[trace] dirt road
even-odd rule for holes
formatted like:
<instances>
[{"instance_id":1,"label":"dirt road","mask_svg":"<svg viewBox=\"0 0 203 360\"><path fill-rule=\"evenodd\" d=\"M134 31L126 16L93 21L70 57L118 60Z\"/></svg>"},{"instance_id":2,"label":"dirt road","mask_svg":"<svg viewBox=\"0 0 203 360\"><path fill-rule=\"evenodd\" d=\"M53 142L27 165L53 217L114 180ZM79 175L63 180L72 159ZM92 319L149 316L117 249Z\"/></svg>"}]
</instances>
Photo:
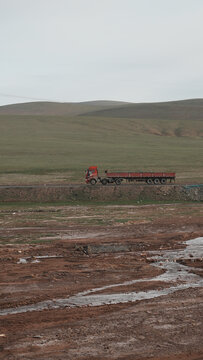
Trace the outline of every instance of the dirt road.
<instances>
[{"instance_id":1,"label":"dirt road","mask_svg":"<svg viewBox=\"0 0 203 360\"><path fill-rule=\"evenodd\" d=\"M2 208L0 212L0 275L0 359L88 359L110 359L203 360L202 324L203 306L202 302L203 288L202 272L203 242L203 204L167 204L162 205L128 206L77 206L21 208Z\"/></svg>"}]
</instances>

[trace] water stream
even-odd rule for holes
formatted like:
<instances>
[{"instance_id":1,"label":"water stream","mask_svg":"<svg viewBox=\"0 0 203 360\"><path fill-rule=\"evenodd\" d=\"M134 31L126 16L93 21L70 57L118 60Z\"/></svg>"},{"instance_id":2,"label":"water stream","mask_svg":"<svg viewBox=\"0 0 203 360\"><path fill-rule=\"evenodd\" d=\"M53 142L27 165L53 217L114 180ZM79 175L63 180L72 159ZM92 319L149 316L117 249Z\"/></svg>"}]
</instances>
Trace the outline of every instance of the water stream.
<instances>
[{"instance_id":1,"label":"water stream","mask_svg":"<svg viewBox=\"0 0 203 360\"><path fill-rule=\"evenodd\" d=\"M159 297L159 296L168 295L177 291L192 288L203 287L203 279L202 277L191 272L194 269L190 266L183 265L177 262L181 260L181 259L194 261L203 257L203 236L192 240L186 241L186 248L184 249L175 250L149 251L148 255L153 261L152 266L158 267L166 271L162 274L155 277L128 281L118 284L114 284L96 288L78 293L78 294L66 298L44 301L35 304L22 306L14 308L0 310L0 316L12 314L16 314L31 311L36 311L50 309L55 309L67 307L96 306L132 302ZM158 281L174 283L174 285L164 289L143 291L123 292L111 294L98 294L99 291L103 291L107 289L123 286L132 285L136 283L144 283L149 281Z\"/></svg>"}]
</instances>

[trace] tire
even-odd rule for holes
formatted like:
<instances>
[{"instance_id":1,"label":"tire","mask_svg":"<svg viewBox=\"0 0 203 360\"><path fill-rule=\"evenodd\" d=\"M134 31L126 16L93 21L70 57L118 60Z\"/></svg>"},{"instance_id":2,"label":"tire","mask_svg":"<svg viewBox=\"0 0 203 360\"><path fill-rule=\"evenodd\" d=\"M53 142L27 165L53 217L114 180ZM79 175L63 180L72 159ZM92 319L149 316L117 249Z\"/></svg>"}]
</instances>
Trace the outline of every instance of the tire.
<instances>
[{"instance_id":1,"label":"tire","mask_svg":"<svg viewBox=\"0 0 203 360\"><path fill-rule=\"evenodd\" d=\"M153 180L150 178L146 180L147 184L151 185L152 183L153 185Z\"/></svg>"},{"instance_id":2,"label":"tire","mask_svg":"<svg viewBox=\"0 0 203 360\"><path fill-rule=\"evenodd\" d=\"M166 179L164 178L161 179L161 184L166 184Z\"/></svg>"},{"instance_id":3,"label":"tire","mask_svg":"<svg viewBox=\"0 0 203 360\"><path fill-rule=\"evenodd\" d=\"M96 182L96 178L95 180L94 178L90 180L90 184L93 185L95 185L97 181Z\"/></svg>"},{"instance_id":4,"label":"tire","mask_svg":"<svg viewBox=\"0 0 203 360\"><path fill-rule=\"evenodd\" d=\"M116 185L120 185L122 181L119 177L118 179L115 180Z\"/></svg>"},{"instance_id":5,"label":"tire","mask_svg":"<svg viewBox=\"0 0 203 360\"><path fill-rule=\"evenodd\" d=\"M108 183L107 178L106 180L105 178L101 180L102 185L107 185L107 181Z\"/></svg>"},{"instance_id":6,"label":"tire","mask_svg":"<svg viewBox=\"0 0 203 360\"><path fill-rule=\"evenodd\" d=\"M156 185L160 184L160 182L158 178L155 178L154 181L155 186Z\"/></svg>"}]
</instances>

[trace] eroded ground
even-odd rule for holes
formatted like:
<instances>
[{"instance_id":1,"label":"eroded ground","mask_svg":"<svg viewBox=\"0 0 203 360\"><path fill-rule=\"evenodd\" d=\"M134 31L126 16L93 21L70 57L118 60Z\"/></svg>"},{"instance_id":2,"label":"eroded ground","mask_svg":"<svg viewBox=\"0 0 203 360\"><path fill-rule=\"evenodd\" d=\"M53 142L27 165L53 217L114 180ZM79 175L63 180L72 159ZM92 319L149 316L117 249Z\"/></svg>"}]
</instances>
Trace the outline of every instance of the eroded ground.
<instances>
[{"instance_id":1,"label":"eroded ground","mask_svg":"<svg viewBox=\"0 0 203 360\"><path fill-rule=\"evenodd\" d=\"M202 264L203 208L202 204L180 204L143 205L135 206L106 205L98 206L27 206L7 205L1 207L0 216L0 343L0 358L5 359L155 359L163 360L182 359L203 360L202 295ZM192 239L198 239L192 242L186 242Z\"/></svg>"}]
</instances>

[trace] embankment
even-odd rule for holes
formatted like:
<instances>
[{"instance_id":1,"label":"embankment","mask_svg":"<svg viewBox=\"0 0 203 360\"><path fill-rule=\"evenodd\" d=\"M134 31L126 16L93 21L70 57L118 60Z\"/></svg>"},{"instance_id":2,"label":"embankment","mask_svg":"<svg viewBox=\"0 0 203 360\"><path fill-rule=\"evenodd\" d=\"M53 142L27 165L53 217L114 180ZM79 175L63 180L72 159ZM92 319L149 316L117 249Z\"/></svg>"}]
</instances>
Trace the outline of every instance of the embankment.
<instances>
[{"instance_id":1,"label":"embankment","mask_svg":"<svg viewBox=\"0 0 203 360\"><path fill-rule=\"evenodd\" d=\"M40 186L17 186L13 187L9 186L4 186L0 187L0 202L63 202L92 201L138 201L203 201L203 185L166 185L162 186L138 185L104 186L100 185L93 186L87 185L75 185L59 186L44 185Z\"/></svg>"}]
</instances>

